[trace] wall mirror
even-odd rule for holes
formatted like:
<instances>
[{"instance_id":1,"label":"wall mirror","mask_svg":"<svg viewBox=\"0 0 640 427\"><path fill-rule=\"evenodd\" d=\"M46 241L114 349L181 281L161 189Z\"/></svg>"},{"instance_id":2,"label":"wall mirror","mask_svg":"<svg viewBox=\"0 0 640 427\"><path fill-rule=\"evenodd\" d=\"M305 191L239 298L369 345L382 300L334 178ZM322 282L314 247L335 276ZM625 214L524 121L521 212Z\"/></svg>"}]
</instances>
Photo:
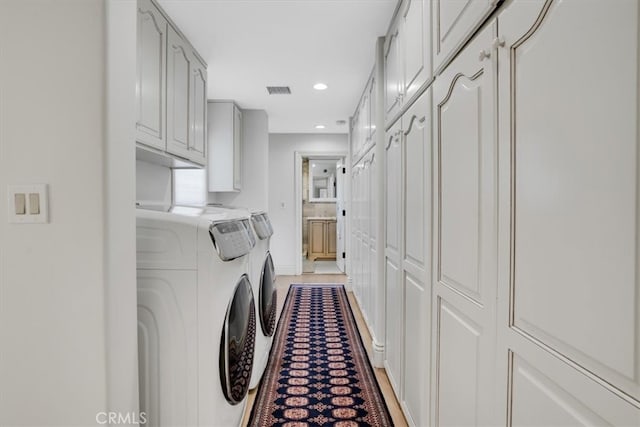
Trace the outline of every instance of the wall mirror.
<instances>
[{"instance_id":1,"label":"wall mirror","mask_svg":"<svg viewBox=\"0 0 640 427\"><path fill-rule=\"evenodd\" d=\"M337 191L337 169L341 162L338 158L331 159L325 158L315 158L309 157L309 202L335 202Z\"/></svg>"}]
</instances>

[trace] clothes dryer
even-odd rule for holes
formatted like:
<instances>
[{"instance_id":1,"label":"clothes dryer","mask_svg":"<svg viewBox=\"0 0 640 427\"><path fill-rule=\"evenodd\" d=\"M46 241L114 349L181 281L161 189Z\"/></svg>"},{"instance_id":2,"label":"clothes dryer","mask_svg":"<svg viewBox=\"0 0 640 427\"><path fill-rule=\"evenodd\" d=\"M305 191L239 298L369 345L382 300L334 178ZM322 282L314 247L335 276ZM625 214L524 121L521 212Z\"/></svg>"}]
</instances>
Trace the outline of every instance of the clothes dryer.
<instances>
[{"instance_id":1,"label":"clothes dryer","mask_svg":"<svg viewBox=\"0 0 640 427\"><path fill-rule=\"evenodd\" d=\"M255 311L260 326L256 328L256 345L253 371L250 384L252 390L258 385L266 367L272 343L272 338L275 331L277 315L277 300L274 265L270 252L270 238L273 233L273 228L267 213L263 211L222 205L212 205L207 207L207 212L220 213L231 210L250 219L251 227L256 237L256 244L250 253L249 266L249 276L256 301Z\"/></svg>"},{"instance_id":2,"label":"clothes dryer","mask_svg":"<svg viewBox=\"0 0 640 427\"><path fill-rule=\"evenodd\" d=\"M182 207L153 207L157 210L137 209L137 256L140 410L147 414L148 425L215 425L236 426L241 424L253 363L256 325L254 297L248 275L248 255L254 244L246 224L222 214L207 214L203 209Z\"/></svg>"},{"instance_id":3,"label":"clothes dryer","mask_svg":"<svg viewBox=\"0 0 640 427\"><path fill-rule=\"evenodd\" d=\"M270 252L270 238L274 232L267 212L252 212L251 223L256 236L256 246L251 250L249 269L255 295L257 299L256 310L260 325L260 330L256 332L256 349L254 367L250 385L251 389L255 388L259 383L267 364L276 325L277 309L276 277L272 258Z\"/></svg>"}]
</instances>

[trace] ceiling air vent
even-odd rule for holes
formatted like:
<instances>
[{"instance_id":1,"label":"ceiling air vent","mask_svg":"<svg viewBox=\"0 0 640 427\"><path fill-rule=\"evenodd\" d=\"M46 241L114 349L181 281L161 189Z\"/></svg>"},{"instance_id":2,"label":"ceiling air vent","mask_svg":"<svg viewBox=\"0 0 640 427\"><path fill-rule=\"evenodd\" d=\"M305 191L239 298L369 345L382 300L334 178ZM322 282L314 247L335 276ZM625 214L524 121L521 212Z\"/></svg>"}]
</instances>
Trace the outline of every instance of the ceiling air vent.
<instances>
[{"instance_id":1,"label":"ceiling air vent","mask_svg":"<svg viewBox=\"0 0 640 427\"><path fill-rule=\"evenodd\" d=\"M286 95L291 94L291 89L287 86L267 86L267 90L270 95Z\"/></svg>"}]
</instances>

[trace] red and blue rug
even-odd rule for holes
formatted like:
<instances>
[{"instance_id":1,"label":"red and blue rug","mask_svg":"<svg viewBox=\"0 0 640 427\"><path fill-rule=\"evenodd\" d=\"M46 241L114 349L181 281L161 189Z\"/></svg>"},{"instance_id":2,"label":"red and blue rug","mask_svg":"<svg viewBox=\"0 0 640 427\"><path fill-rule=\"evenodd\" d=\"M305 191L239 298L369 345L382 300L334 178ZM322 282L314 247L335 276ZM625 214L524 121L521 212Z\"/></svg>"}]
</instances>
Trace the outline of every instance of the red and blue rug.
<instances>
[{"instance_id":1,"label":"red and blue rug","mask_svg":"<svg viewBox=\"0 0 640 427\"><path fill-rule=\"evenodd\" d=\"M266 370L261 382L248 426L276 426L297 427L330 426L341 427L364 426L393 426L392 420L369 362L350 307L344 287L338 284L291 284L281 316Z\"/></svg>"}]
</instances>

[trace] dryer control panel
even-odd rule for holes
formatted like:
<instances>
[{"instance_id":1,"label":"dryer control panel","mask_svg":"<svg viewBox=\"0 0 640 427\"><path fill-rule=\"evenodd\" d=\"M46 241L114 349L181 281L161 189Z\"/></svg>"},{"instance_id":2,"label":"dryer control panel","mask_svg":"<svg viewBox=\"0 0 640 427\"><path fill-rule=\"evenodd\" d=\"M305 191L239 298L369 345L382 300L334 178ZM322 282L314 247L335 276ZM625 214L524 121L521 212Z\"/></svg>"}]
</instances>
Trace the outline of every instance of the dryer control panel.
<instances>
[{"instance_id":1,"label":"dryer control panel","mask_svg":"<svg viewBox=\"0 0 640 427\"><path fill-rule=\"evenodd\" d=\"M210 227L210 234L214 245L220 258L224 261L230 261L245 255L249 253L251 249L255 246L255 240L251 238L245 224L240 221L225 221L213 223Z\"/></svg>"},{"instance_id":2,"label":"dryer control panel","mask_svg":"<svg viewBox=\"0 0 640 427\"><path fill-rule=\"evenodd\" d=\"M251 218L253 226L260 240L268 239L273 233L273 229L267 214L265 213L261 213L257 214L252 214Z\"/></svg>"}]
</instances>

